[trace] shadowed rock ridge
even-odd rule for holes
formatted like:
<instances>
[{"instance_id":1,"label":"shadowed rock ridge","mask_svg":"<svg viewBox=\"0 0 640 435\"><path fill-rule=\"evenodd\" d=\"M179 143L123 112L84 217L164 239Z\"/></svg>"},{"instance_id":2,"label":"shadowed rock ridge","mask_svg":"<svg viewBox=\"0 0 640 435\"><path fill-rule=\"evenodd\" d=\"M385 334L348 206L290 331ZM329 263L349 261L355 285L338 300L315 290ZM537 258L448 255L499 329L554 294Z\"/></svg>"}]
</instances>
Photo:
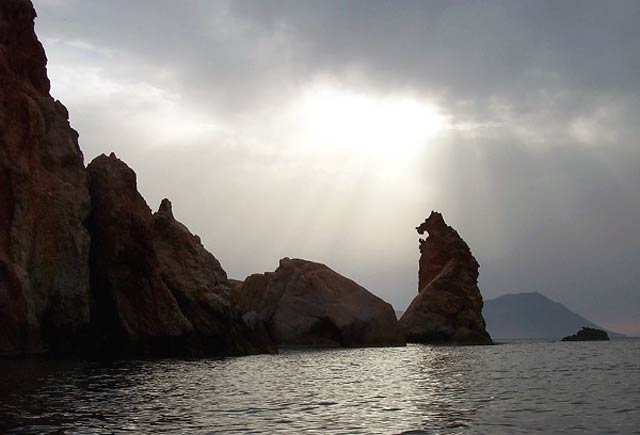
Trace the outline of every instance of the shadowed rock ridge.
<instances>
[{"instance_id":1,"label":"shadowed rock ridge","mask_svg":"<svg viewBox=\"0 0 640 435\"><path fill-rule=\"evenodd\" d=\"M242 320L239 311L232 305L226 275L219 262L202 245L198 237L191 234L186 227L174 219L170 202L166 199L162 201L159 211L153 214L137 190L135 173L113 154L98 156L87 168L89 174L92 203L92 213L87 223L92 234L91 257L91 286L95 299L95 315L98 331L106 346L124 351L169 354L206 354L239 355L270 350L270 344L259 341Z\"/></svg>"},{"instance_id":2,"label":"shadowed rock ridge","mask_svg":"<svg viewBox=\"0 0 640 435\"><path fill-rule=\"evenodd\" d=\"M230 296L227 276L220 264L185 227L174 219L168 199L164 201L155 216L137 190L135 173L114 155L97 157L86 170L76 133L69 125L67 110L50 96L45 53L34 32L35 11L29 0L1 0L0 5L0 356L40 352L96 352L171 355L238 355L275 350L257 322L252 330L242 319Z\"/></svg>"},{"instance_id":3,"label":"shadowed rock ridge","mask_svg":"<svg viewBox=\"0 0 640 435\"><path fill-rule=\"evenodd\" d=\"M277 344L287 346L353 347L372 346L403 346L405 342L392 306L349 279L335 272L325 265L305 260L283 258L275 272L251 275L240 285L234 289L234 294L246 316L256 318L266 324L270 336Z\"/></svg>"},{"instance_id":4,"label":"shadowed rock ridge","mask_svg":"<svg viewBox=\"0 0 640 435\"><path fill-rule=\"evenodd\" d=\"M49 95L50 84L47 77L45 53L34 32L35 12L30 2L25 0L1 0L0 5L0 355L43 351L48 348L62 350L75 347L75 340L85 334L90 321L89 284L89 235L83 224L91 208L82 154L78 144L78 134L70 127L66 108Z\"/></svg>"},{"instance_id":5,"label":"shadowed rock ridge","mask_svg":"<svg viewBox=\"0 0 640 435\"><path fill-rule=\"evenodd\" d=\"M428 238L420 240L420 253L418 279L418 294L400 319L400 324L408 342L466 344L490 344L491 339L485 328L485 322L482 316L483 301L477 283L479 265L465 242L453 228L447 225L440 213L433 211L429 217L416 228L419 234L428 233Z\"/></svg>"}]
</instances>

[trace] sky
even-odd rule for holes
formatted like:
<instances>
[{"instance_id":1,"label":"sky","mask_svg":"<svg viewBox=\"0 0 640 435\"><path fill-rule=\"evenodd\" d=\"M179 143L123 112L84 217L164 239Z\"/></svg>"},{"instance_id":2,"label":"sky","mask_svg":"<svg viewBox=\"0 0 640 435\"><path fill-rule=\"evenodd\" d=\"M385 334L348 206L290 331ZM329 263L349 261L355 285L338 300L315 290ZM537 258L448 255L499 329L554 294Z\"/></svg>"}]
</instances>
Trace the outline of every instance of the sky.
<instances>
[{"instance_id":1,"label":"sky","mask_svg":"<svg viewBox=\"0 0 640 435\"><path fill-rule=\"evenodd\" d=\"M112 0L106 3L77 0L33 0L37 11L36 31L46 49L53 96L68 106L71 124L79 133L86 164L99 154L113 151L137 172L139 189L153 210L165 196L172 200L174 212L221 262L231 277L241 279L252 273L274 270L282 256L321 261L403 310L417 293L418 236L414 229L434 209L465 238L480 264L480 287L485 300L507 293L538 291L606 328L640 336L640 126L640 1L280 1Z\"/></svg>"}]
</instances>

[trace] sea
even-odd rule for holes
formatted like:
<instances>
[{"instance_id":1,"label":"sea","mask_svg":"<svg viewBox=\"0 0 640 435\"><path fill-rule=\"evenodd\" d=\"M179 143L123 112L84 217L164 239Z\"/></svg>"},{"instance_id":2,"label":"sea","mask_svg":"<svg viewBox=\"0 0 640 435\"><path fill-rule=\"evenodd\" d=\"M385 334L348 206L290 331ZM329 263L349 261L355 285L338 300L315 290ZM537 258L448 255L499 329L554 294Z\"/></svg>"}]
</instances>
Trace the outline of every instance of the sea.
<instances>
[{"instance_id":1,"label":"sea","mask_svg":"<svg viewBox=\"0 0 640 435\"><path fill-rule=\"evenodd\" d=\"M331 349L284 349L279 354L220 359L167 359L111 360L32 358L0 360L0 434L11 434L431 434L640 434L640 339L614 339L608 342L510 341L491 346L459 347L413 345L401 348Z\"/></svg>"}]
</instances>

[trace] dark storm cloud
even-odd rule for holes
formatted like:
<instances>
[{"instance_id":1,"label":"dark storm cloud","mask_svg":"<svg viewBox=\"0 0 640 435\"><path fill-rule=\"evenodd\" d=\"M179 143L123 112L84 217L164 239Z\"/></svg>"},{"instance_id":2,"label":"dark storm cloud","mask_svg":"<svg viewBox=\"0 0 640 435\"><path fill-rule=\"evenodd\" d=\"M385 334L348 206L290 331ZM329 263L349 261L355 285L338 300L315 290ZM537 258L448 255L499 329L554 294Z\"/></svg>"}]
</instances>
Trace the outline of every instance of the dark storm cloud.
<instances>
[{"instance_id":1,"label":"dark storm cloud","mask_svg":"<svg viewBox=\"0 0 640 435\"><path fill-rule=\"evenodd\" d=\"M246 126L278 107L315 79L330 78L365 91L411 93L435 101L456 128L424 161L418 183L437 187L437 196L413 198L416 209L439 208L468 241L481 263L481 284L486 298L513 291L539 290L602 323L640 334L640 295L638 291L640 202L636 187L640 186L640 49L640 1L530 2L234 1L230 2L114 1L35 1L39 16L37 27L52 60L64 65L89 65L120 83L143 84L180 96L179 104ZM148 157L151 135L125 129L123 118L143 109L126 101L85 101L72 98L71 115L88 156L115 148L138 170L143 190L155 201L168 192L183 206L183 219L202 233L233 271L247 273L269 264L312 238L354 238L353 246L336 253L334 241L300 253L317 255L399 306L406 304L415 292L415 236L400 227L397 238L405 243L386 249L375 241L382 224L360 224L368 218L354 209L342 233L330 232L319 217L315 232L289 216L287 222L295 237L276 246L265 234L276 236L292 190L305 180L300 173L274 182L269 176L270 154L257 154L248 143L222 149L199 142L195 148L154 154L153 162ZM396 223L412 228L423 215L408 215ZM171 185L163 178L170 169L176 174ZM231 215L223 222L210 216ZM264 217L255 223L244 215ZM314 218L301 213L306 223Z\"/></svg>"}]
</instances>

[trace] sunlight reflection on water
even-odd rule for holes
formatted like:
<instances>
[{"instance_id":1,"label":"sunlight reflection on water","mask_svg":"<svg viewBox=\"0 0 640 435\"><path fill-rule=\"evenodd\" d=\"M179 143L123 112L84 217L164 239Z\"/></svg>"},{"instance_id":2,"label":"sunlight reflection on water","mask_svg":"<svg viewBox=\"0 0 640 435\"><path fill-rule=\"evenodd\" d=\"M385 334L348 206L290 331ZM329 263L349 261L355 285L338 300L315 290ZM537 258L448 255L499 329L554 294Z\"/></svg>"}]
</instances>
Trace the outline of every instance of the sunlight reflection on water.
<instances>
[{"instance_id":1,"label":"sunlight reflection on water","mask_svg":"<svg viewBox=\"0 0 640 435\"><path fill-rule=\"evenodd\" d=\"M279 354L217 360L147 360L125 361L48 360L31 359L0 361L0 433L80 433L84 434L125 433L323 433L509 433L542 432L640 433L640 340L622 340L605 343L562 343L522 342L486 347L436 347L413 345L403 348L312 350L286 350Z\"/></svg>"}]
</instances>

